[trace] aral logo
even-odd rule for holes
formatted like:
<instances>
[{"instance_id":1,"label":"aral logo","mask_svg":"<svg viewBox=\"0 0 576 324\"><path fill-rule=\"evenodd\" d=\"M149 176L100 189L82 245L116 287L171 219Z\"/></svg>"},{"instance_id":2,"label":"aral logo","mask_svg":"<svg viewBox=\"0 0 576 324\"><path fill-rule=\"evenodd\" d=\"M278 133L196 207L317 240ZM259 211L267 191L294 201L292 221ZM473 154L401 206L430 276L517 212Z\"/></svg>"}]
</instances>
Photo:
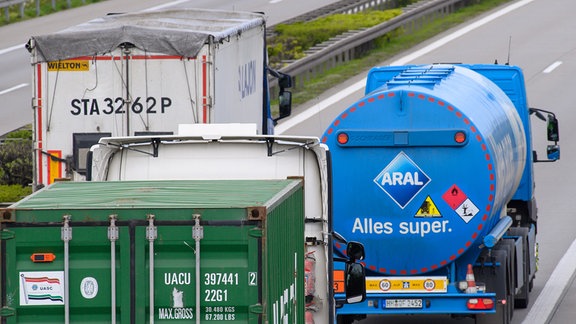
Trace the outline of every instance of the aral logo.
<instances>
[{"instance_id":1,"label":"aral logo","mask_svg":"<svg viewBox=\"0 0 576 324\"><path fill-rule=\"evenodd\" d=\"M382 171L373 181L385 192L403 209L414 197L420 191L430 182L430 178L402 151Z\"/></svg>"}]
</instances>

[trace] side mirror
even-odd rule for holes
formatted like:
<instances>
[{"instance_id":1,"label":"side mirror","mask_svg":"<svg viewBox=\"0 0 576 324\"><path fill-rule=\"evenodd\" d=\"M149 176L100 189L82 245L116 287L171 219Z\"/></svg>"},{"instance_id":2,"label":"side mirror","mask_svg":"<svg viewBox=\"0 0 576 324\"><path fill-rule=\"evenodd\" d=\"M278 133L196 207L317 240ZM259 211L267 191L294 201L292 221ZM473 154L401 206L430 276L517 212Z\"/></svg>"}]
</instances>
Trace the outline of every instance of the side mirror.
<instances>
[{"instance_id":1,"label":"side mirror","mask_svg":"<svg viewBox=\"0 0 576 324\"><path fill-rule=\"evenodd\" d=\"M548 114L547 123L547 137L548 141L552 141L557 142L559 141L559 130L558 121L554 114Z\"/></svg>"},{"instance_id":2,"label":"side mirror","mask_svg":"<svg viewBox=\"0 0 576 324\"><path fill-rule=\"evenodd\" d=\"M353 242L348 242L347 247L346 255L350 258L350 262L354 262L358 260L364 260L365 256L364 246L361 243L352 241Z\"/></svg>"},{"instance_id":3,"label":"side mirror","mask_svg":"<svg viewBox=\"0 0 576 324\"><path fill-rule=\"evenodd\" d=\"M278 84L281 89L291 88L293 84L292 83L292 77L289 75L284 73L278 72Z\"/></svg>"},{"instance_id":4,"label":"side mirror","mask_svg":"<svg viewBox=\"0 0 576 324\"><path fill-rule=\"evenodd\" d=\"M293 86L292 77L288 74L277 71L272 69L268 69L269 73L274 77L278 79L278 87L280 88L278 96L279 102L279 117L274 119L274 124L276 124L278 120L288 117L291 113L292 101L292 93L284 89L290 88Z\"/></svg>"},{"instance_id":5,"label":"side mirror","mask_svg":"<svg viewBox=\"0 0 576 324\"><path fill-rule=\"evenodd\" d=\"M559 124L558 120L553 112L537 108L529 108L530 115L535 115L539 119L546 122L546 126L547 140L550 142L554 142L554 144L547 145L546 151L547 155L547 159L539 160L536 150L533 151L533 162L554 162L560 159L560 146L558 145L559 137ZM545 114L548 114L546 119Z\"/></svg>"},{"instance_id":6,"label":"side mirror","mask_svg":"<svg viewBox=\"0 0 576 324\"><path fill-rule=\"evenodd\" d=\"M363 265L358 263L347 263L346 266L345 280L346 298L347 303L358 303L364 301L366 297L365 269Z\"/></svg>"},{"instance_id":7,"label":"side mirror","mask_svg":"<svg viewBox=\"0 0 576 324\"><path fill-rule=\"evenodd\" d=\"M548 160L555 161L560 159L560 149L559 145L548 145L547 150L547 156Z\"/></svg>"},{"instance_id":8,"label":"side mirror","mask_svg":"<svg viewBox=\"0 0 576 324\"><path fill-rule=\"evenodd\" d=\"M279 95L279 117L274 121L290 116L291 112L292 100L292 93L289 91L282 90Z\"/></svg>"}]
</instances>

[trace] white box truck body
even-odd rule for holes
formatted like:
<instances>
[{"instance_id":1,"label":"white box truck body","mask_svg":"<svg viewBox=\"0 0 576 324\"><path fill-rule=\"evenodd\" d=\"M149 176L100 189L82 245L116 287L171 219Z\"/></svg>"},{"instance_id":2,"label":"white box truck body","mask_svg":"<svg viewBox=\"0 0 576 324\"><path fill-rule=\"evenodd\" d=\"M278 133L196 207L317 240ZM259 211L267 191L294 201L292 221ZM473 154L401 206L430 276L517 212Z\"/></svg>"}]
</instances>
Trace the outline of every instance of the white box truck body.
<instances>
[{"instance_id":1,"label":"white box truck body","mask_svg":"<svg viewBox=\"0 0 576 324\"><path fill-rule=\"evenodd\" d=\"M34 141L35 145L34 182L35 188L47 185L60 178L82 179L86 170L85 152L102 137L176 133L179 123L257 123L259 134L273 134L273 123L269 105L265 42L265 20L263 14L189 9L180 9L109 15L53 34L32 37L28 43L33 71Z\"/></svg>"}]
</instances>

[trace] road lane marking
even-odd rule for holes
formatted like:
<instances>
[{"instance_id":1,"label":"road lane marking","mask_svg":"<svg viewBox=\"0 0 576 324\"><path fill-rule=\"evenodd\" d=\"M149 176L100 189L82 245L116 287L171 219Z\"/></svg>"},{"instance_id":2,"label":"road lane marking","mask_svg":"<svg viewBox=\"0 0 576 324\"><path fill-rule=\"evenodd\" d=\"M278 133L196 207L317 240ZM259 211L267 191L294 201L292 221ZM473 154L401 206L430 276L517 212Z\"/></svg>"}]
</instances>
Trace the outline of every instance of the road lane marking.
<instances>
[{"instance_id":1,"label":"road lane marking","mask_svg":"<svg viewBox=\"0 0 576 324\"><path fill-rule=\"evenodd\" d=\"M390 66L399 65L404 65L430 52L443 46L449 42L470 32L510 12L520 8L536 0L523 0L512 4L477 21L458 30L453 33L442 38L389 64ZM285 132L289 129L299 124L305 120L319 113L333 104L341 100L351 94L362 89L366 82L366 78L363 79L346 88L334 95L312 106L308 109L283 122L279 123L275 128L275 134L281 134Z\"/></svg>"},{"instance_id":2,"label":"road lane marking","mask_svg":"<svg viewBox=\"0 0 576 324\"><path fill-rule=\"evenodd\" d=\"M174 1L164 4L149 8L143 11L152 11L166 8L168 7L175 6L182 3L188 2L190 0L178 0Z\"/></svg>"},{"instance_id":3,"label":"road lane marking","mask_svg":"<svg viewBox=\"0 0 576 324\"><path fill-rule=\"evenodd\" d=\"M3 95L16 90L26 87L30 84L26 83L22 83L22 84L17 85L13 87L9 88L5 90L0 91L0 95Z\"/></svg>"},{"instance_id":4,"label":"road lane marking","mask_svg":"<svg viewBox=\"0 0 576 324\"><path fill-rule=\"evenodd\" d=\"M18 45L7 48L0 50L0 55L8 53L25 47L25 45L21 44L22 45Z\"/></svg>"},{"instance_id":5,"label":"road lane marking","mask_svg":"<svg viewBox=\"0 0 576 324\"><path fill-rule=\"evenodd\" d=\"M536 324L549 323L552 317L559 305L558 301L562 300L565 295L572 285L576 272L576 239L571 245L555 268L535 302L526 316L522 324Z\"/></svg>"},{"instance_id":6,"label":"road lane marking","mask_svg":"<svg viewBox=\"0 0 576 324\"><path fill-rule=\"evenodd\" d=\"M544 68L543 73L547 74L552 72L553 71L563 63L562 61L557 61L549 65L545 70Z\"/></svg>"}]
</instances>

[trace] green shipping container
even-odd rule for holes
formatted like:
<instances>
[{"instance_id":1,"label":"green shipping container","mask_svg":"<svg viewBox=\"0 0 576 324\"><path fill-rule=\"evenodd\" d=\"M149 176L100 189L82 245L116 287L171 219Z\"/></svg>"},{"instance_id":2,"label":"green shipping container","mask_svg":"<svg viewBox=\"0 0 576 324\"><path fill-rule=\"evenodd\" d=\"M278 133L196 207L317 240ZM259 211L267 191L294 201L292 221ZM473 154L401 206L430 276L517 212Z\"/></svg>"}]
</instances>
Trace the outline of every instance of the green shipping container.
<instances>
[{"instance_id":1,"label":"green shipping container","mask_svg":"<svg viewBox=\"0 0 576 324\"><path fill-rule=\"evenodd\" d=\"M7 323L195 323L201 323L304 323L304 219L303 190L301 180L215 180L207 181L63 182L54 184L3 210L1 221L1 259L2 319Z\"/></svg>"}]
</instances>

